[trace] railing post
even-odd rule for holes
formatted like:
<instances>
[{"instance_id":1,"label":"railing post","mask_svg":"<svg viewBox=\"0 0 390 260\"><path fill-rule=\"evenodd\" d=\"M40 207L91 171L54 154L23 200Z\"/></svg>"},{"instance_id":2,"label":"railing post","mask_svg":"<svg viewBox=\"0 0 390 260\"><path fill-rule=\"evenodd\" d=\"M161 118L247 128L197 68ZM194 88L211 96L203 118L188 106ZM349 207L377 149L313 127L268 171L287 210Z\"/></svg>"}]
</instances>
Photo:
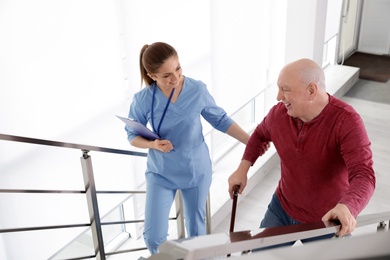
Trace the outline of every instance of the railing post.
<instances>
[{"instance_id":1,"label":"railing post","mask_svg":"<svg viewBox=\"0 0 390 260\"><path fill-rule=\"evenodd\" d=\"M95 255L97 260L106 260L105 254L103 238L101 226L100 217L97 198L96 189L94 178L92 165L91 158L88 154L89 151L83 150L83 154L81 158L81 162L85 188L90 220L93 242Z\"/></svg>"},{"instance_id":2,"label":"railing post","mask_svg":"<svg viewBox=\"0 0 390 260\"><path fill-rule=\"evenodd\" d=\"M184 238L185 236L184 215L184 209L180 190L178 190L176 194L175 200L176 212L176 218L177 226L178 238ZM208 193L208 197L206 203L206 232L207 234L211 234L211 214L210 197L210 193Z\"/></svg>"},{"instance_id":3,"label":"railing post","mask_svg":"<svg viewBox=\"0 0 390 260\"><path fill-rule=\"evenodd\" d=\"M210 193L209 191L208 196L206 203L206 232L207 234L211 234L211 228L212 230L211 223L211 210L210 197Z\"/></svg>"},{"instance_id":4,"label":"railing post","mask_svg":"<svg viewBox=\"0 0 390 260\"><path fill-rule=\"evenodd\" d=\"M386 230L386 223L383 221L381 221L377 227L377 231L382 231Z\"/></svg>"},{"instance_id":5,"label":"railing post","mask_svg":"<svg viewBox=\"0 0 390 260\"><path fill-rule=\"evenodd\" d=\"M175 200L176 214L176 220L177 226L178 238L184 238L185 236L184 216L184 211L182 199L180 190L178 190L176 194Z\"/></svg>"}]
</instances>

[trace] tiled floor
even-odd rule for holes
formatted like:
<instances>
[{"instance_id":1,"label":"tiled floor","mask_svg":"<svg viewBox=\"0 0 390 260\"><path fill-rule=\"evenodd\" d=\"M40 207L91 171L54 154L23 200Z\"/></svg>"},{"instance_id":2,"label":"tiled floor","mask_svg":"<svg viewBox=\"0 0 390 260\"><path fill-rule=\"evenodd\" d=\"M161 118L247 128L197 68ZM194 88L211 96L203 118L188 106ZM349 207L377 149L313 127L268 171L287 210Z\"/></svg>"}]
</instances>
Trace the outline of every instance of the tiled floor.
<instances>
[{"instance_id":1,"label":"tiled floor","mask_svg":"<svg viewBox=\"0 0 390 260\"><path fill-rule=\"evenodd\" d=\"M345 96L348 97L356 98L375 102L379 103L390 104L390 80L386 83L370 81L361 79L355 84L355 86L346 93Z\"/></svg>"}]
</instances>

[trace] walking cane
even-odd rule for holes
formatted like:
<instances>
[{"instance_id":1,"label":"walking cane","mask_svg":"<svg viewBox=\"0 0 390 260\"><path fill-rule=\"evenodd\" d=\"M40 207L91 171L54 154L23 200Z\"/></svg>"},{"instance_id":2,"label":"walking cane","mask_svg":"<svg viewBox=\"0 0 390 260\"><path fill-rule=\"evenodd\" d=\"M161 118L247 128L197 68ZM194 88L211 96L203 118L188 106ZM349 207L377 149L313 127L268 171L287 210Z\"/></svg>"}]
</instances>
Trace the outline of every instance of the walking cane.
<instances>
[{"instance_id":1,"label":"walking cane","mask_svg":"<svg viewBox=\"0 0 390 260\"><path fill-rule=\"evenodd\" d=\"M231 216L230 228L229 231L230 233L234 231L235 216L236 214L237 201L238 195L239 185L235 185L233 188L233 200ZM230 257L230 254L228 254L227 257Z\"/></svg>"},{"instance_id":2,"label":"walking cane","mask_svg":"<svg viewBox=\"0 0 390 260\"><path fill-rule=\"evenodd\" d=\"M236 184L233 188L233 199L232 210L231 217L230 228L229 232L233 232L234 230L235 219L237 203L238 193L239 186L237 185Z\"/></svg>"}]
</instances>

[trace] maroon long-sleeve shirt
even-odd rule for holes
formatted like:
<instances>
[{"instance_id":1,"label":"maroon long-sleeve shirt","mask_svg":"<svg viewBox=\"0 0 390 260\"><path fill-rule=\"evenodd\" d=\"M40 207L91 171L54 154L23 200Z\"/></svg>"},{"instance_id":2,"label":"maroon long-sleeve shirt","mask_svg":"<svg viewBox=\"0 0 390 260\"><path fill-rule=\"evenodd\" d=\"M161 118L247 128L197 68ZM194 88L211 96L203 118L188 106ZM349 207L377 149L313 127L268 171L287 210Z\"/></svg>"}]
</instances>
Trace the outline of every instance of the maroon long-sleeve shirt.
<instances>
[{"instance_id":1,"label":"maroon long-sleeve shirt","mask_svg":"<svg viewBox=\"0 0 390 260\"><path fill-rule=\"evenodd\" d=\"M281 161L281 178L276 189L276 194L280 201L283 208L290 217L301 222L309 222L320 221L323 215L338 203L344 203L355 217L362 211L369 201L375 189L375 176L373 168L372 153L370 148L371 144L361 117L350 105L329 95L329 103L318 116L309 122L305 122L289 116L284 105L279 103L273 107L265 118L256 128L247 145L242 159L249 160L253 165L260 155L258 147L264 145L264 142L272 141L275 146Z\"/></svg>"}]
</instances>

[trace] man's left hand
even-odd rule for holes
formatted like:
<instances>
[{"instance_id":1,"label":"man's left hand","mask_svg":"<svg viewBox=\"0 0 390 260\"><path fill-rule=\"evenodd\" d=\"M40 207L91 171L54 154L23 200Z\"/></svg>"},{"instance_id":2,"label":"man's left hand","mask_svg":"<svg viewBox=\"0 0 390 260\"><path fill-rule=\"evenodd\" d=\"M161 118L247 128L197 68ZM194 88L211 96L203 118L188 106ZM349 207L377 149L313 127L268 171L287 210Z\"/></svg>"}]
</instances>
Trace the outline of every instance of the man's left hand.
<instances>
[{"instance_id":1,"label":"man's left hand","mask_svg":"<svg viewBox=\"0 0 390 260\"><path fill-rule=\"evenodd\" d=\"M342 237L349 234L354 231L354 230L356 226L356 220L346 205L339 203L334 208L329 211L322 217L322 221L326 221L338 219L339 220L341 224L341 228L337 234L340 237Z\"/></svg>"}]
</instances>

